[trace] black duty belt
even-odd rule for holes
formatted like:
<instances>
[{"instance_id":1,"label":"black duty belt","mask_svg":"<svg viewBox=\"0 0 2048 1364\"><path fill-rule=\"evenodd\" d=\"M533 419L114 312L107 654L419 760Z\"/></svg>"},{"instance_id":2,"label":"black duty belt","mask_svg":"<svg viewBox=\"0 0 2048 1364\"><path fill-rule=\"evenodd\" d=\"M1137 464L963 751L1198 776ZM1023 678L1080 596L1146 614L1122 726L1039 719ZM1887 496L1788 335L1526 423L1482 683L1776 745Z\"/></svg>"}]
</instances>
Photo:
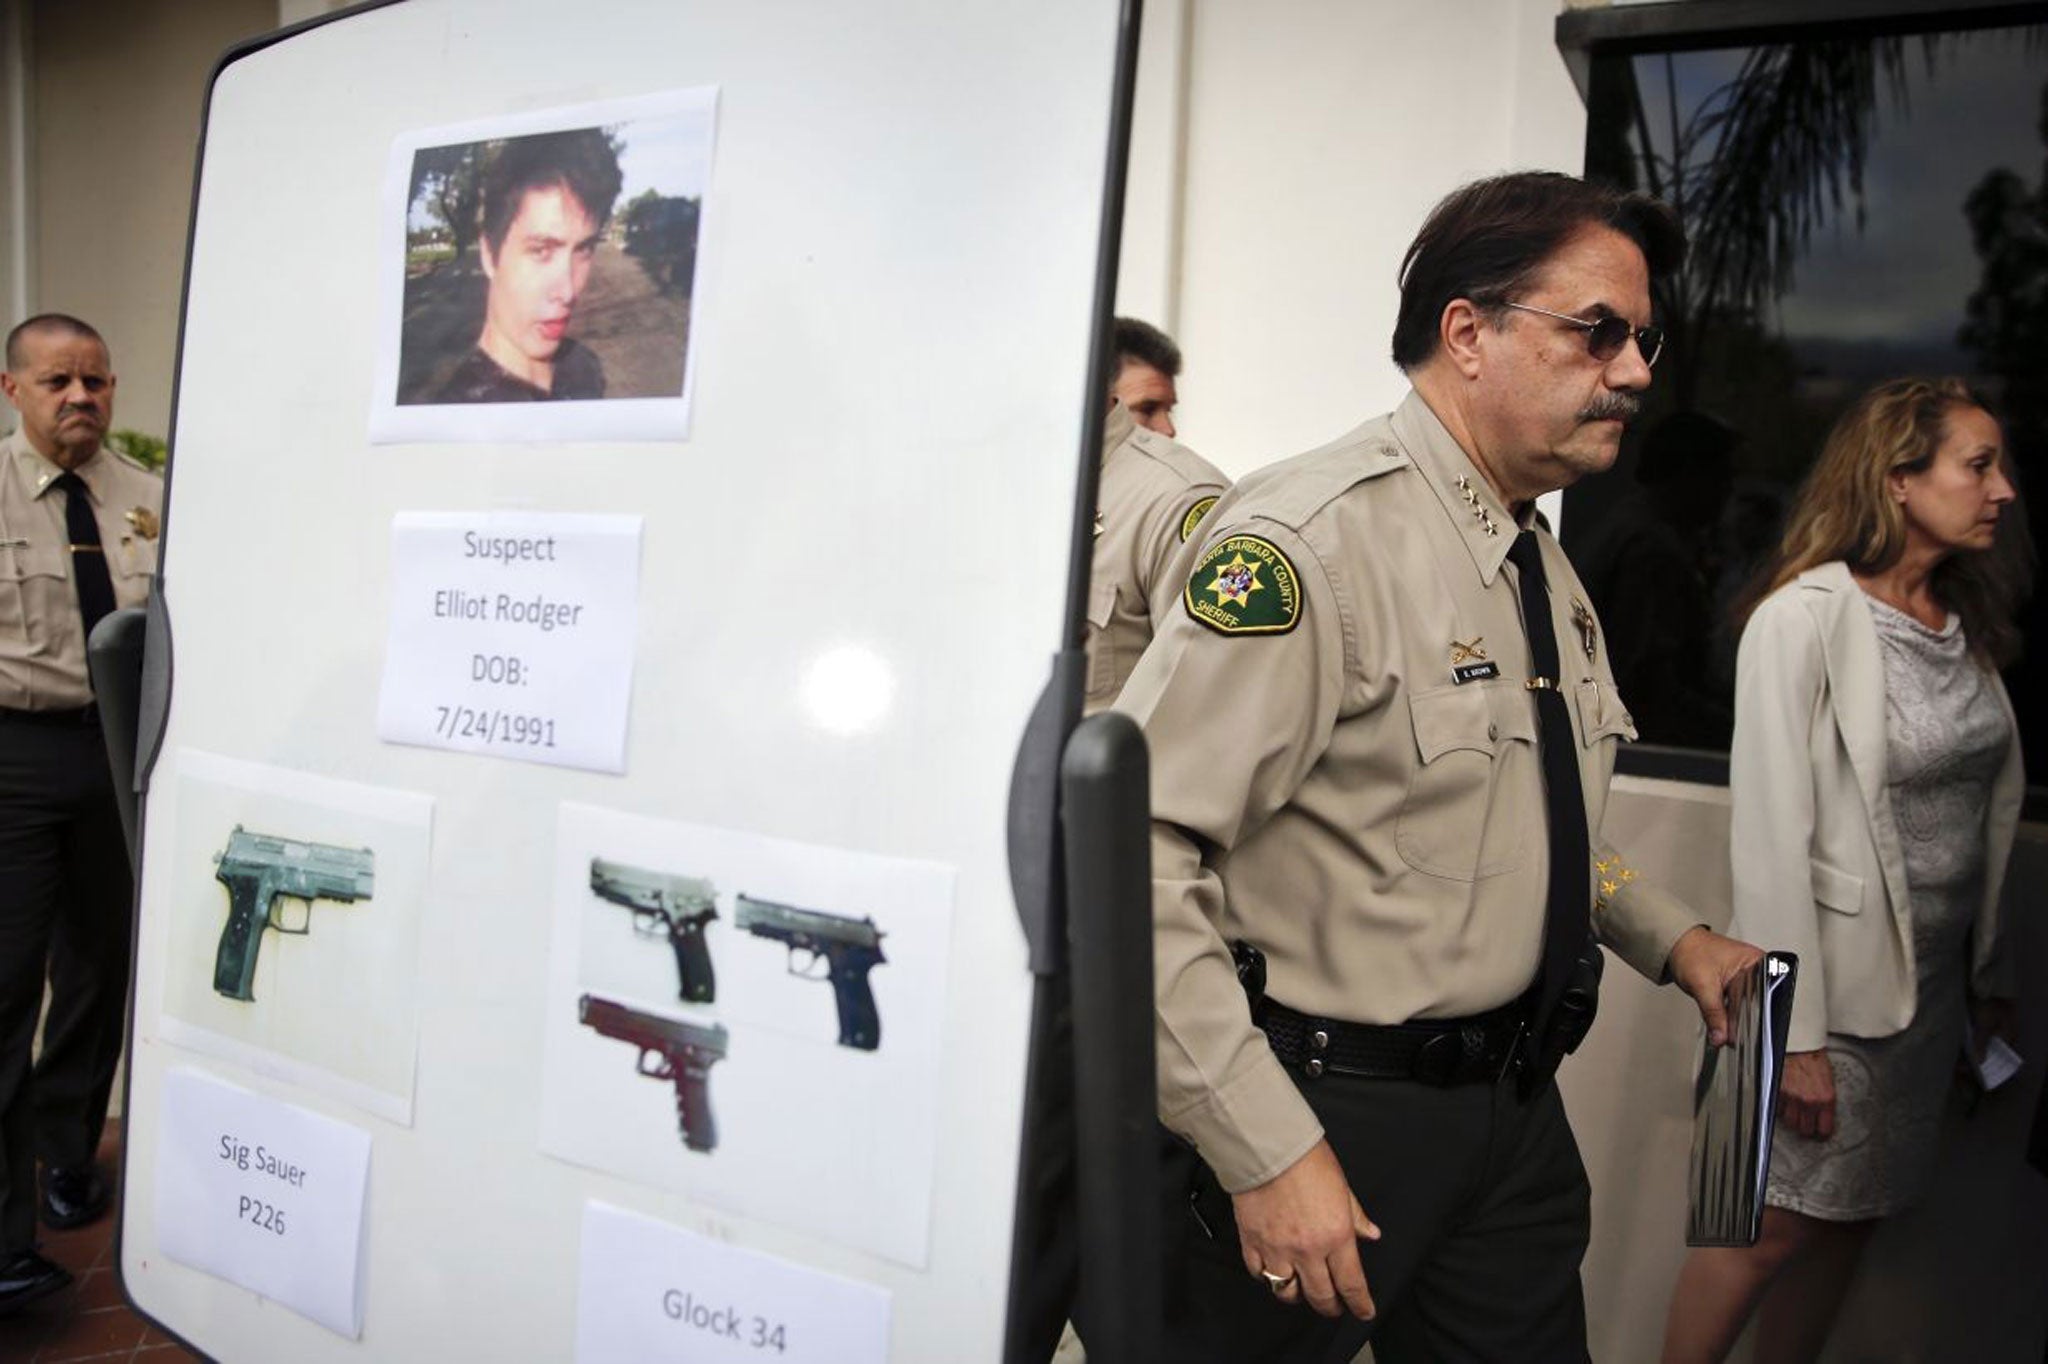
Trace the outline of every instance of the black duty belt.
<instances>
[{"instance_id":1,"label":"black duty belt","mask_svg":"<svg viewBox=\"0 0 2048 1364\"><path fill-rule=\"evenodd\" d=\"M96 703L77 708L53 710L28 710L0 707L0 722L14 723L59 728L80 728L98 725L99 719Z\"/></svg>"},{"instance_id":2,"label":"black duty belt","mask_svg":"<svg viewBox=\"0 0 2048 1364\"><path fill-rule=\"evenodd\" d=\"M1368 1078L1413 1080L1439 1086L1492 1082L1506 1074L1518 1056L1517 1044L1525 1029L1526 1011L1520 1001L1489 1013L1465 1019L1419 1020L1393 1025L1369 1025L1304 1015L1267 997L1259 1006L1255 1021L1264 1032L1275 1055L1286 1067L1312 1080L1327 1074Z\"/></svg>"}]
</instances>

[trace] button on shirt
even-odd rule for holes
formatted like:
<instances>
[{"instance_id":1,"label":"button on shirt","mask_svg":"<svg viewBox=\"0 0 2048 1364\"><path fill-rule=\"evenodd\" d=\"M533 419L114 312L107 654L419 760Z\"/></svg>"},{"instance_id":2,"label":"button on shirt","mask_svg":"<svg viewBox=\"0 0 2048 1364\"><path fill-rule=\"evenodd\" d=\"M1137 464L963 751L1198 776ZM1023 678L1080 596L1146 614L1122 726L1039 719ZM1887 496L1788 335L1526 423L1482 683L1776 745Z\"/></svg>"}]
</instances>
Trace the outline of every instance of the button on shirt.
<instances>
[{"instance_id":1,"label":"button on shirt","mask_svg":"<svg viewBox=\"0 0 2048 1364\"><path fill-rule=\"evenodd\" d=\"M1375 1025L1476 1014L1512 1002L1532 983L1543 934L1548 849L1529 661L1509 547L1520 523L1417 394L1398 409L1325 447L1250 475L1216 505L1198 535L1206 546L1250 536L1284 558L1299 586L1299 616L1289 628L1239 636L1203 624L1190 604L1206 584L1186 580L1180 608L1166 615L1117 703L1144 728L1151 748L1157 1038L1161 1118L1195 1143L1228 1191L1269 1181L1316 1144L1322 1128L1251 1021L1226 944L1243 938L1266 953L1268 995L1304 1012ZM1633 734L1583 589L1553 538L1539 533L1589 816L1595 834L1592 918L1597 935L1639 972L1659 980L1672 943L1699 920L1674 898L1641 880L1598 838L1616 742ZM1208 554L1180 561L1200 579Z\"/></svg>"},{"instance_id":2,"label":"button on shirt","mask_svg":"<svg viewBox=\"0 0 2048 1364\"><path fill-rule=\"evenodd\" d=\"M66 494L52 485L64 470L42 457L19 431L0 440L0 707L22 710L75 709L93 700L87 670L86 641L74 581L65 510ZM162 478L134 462L103 448L75 469L91 499L117 607L142 606L157 565L156 530L162 502Z\"/></svg>"},{"instance_id":3,"label":"button on shirt","mask_svg":"<svg viewBox=\"0 0 2048 1364\"><path fill-rule=\"evenodd\" d=\"M1107 418L1101 467L1086 641L1089 664L1084 710L1091 714L1109 707L1153 635L1155 621L1173 610L1180 586L1172 567L1209 509L1228 486L1226 477L1190 449L1136 424L1132 414L1119 403Z\"/></svg>"}]
</instances>

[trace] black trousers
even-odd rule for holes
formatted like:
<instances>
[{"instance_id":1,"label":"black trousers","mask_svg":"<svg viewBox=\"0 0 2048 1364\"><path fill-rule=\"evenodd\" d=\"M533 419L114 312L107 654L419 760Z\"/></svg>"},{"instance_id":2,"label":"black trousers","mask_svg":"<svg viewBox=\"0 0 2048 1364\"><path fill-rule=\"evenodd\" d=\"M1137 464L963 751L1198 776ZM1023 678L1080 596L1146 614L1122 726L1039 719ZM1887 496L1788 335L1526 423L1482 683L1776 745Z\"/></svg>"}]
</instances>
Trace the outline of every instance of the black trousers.
<instances>
[{"instance_id":1,"label":"black trousers","mask_svg":"<svg viewBox=\"0 0 2048 1364\"><path fill-rule=\"evenodd\" d=\"M51 727L0 717L0 1176L0 1258L10 1257L34 1244L36 1213L35 1161L72 1168L88 1164L97 1148L122 1045L131 948L132 879L101 733L96 725ZM31 1069L32 1044L47 974L52 998L41 1053Z\"/></svg>"},{"instance_id":2,"label":"black trousers","mask_svg":"<svg viewBox=\"0 0 2048 1364\"><path fill-rule=\"evenodd\" d=\"M1361 1257L1378 1314L1372 1323L1320 1317L1305 1305L1282 1305L1244 1263L1228 1198L1204 1166L1194 1204L1213 1237L1192 1217L1185 1219L1180 1279L1169 1283L1166 1359L1236 1364L1279 1360L1347 1364L1369 1339L1379 1364L1459 1364L1464 1361L1514 1361L1518 1364L1583 1364L1588 1359L1579 1268L1589 1238L1589 1184L1554 1082L1522 1103L1512 1080L1442 1089L1413 1082L1326 1077L1300 1082L1362 1206L1382 1231L1381 1241L1361 1241Z\"/></svg>"}]
</instances>

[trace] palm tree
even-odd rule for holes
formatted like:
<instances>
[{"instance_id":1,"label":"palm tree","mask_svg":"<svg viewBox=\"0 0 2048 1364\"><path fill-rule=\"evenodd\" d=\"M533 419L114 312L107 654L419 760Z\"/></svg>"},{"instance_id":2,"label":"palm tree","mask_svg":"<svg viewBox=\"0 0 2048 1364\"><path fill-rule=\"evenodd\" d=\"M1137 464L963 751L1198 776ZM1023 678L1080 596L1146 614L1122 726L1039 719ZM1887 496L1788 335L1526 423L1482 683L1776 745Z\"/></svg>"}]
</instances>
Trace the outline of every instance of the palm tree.
<instances>
[{"instance_id":1,"label":"palm tree","mask_svg":"<svg viewBox=\"0 0 2048 1364\"><path fill-rule=\"evenodd\" d=\"M1600 101L1603 114L1625 113L1626 122L1608 122L1608 165L1630 165L1635 184L1673 205L1692 245L1685 266L1656 289L1659 314L1674 339L1674 395L1680 408L1692 407L1707 335L1723 327L1755 327L1791 285L1795 263L1815 229L1846 210L1863 223L1863 173L1880 91L1887 90L1901 107L1906 99L1905 38L1878 37L1760 45L1747 51L1737 74L1689 111L1683 111L1675 61L1664 55L1663 105L1656 128L1632 61L1615 64L1621 88ZM1930 63L1938 39L1922 39Z\"/></svg>"}]
</instances>

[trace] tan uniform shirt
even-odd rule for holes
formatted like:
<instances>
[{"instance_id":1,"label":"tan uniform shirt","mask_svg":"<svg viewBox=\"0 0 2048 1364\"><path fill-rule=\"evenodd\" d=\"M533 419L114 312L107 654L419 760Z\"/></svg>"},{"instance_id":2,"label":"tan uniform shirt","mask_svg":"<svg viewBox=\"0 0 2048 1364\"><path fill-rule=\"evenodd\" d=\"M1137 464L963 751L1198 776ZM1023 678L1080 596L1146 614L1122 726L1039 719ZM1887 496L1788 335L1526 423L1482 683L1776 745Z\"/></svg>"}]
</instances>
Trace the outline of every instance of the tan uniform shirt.
<instances>
[{"instance_id":1,"label":"tan uniform shirt","mask_svg":"<svg viewBox=\"0 0 2048 1364\"><path fill-rule=\"evenodd\" d=\"M1191 450L1139 425L1121 403L1113 408L1106 423L1093 554L1086 646L1089 662L1084 713L1092 714L1110 706L1152 637L1155 620L1174 607L1180 584L1170 566L1208 510L1229 485L1226 477Z\"/></svg>"},{"instance_id":2,"label":"tan uniform shirt","mask_svg":"<svg viewBox=\"0 0 2048 1364\"><path fill-rule=\"evenodd\" d=\"M1266 952L1269 996L1301 1011L1370 1024L1475 1014L1517 999L1536 974L1545 910L1548 847L1536 717L1514 570L1504 559L1519 526L1419 395L1323 449L1252 474L1211 511L1177 611L1166 617L1118 702L1146 731L1151 751L1158 1064L1161 1118L1197 1145L1225 1188L1237 1192L1274 1178L1321 1138L1317 1120L1252 1023L1226 944L1241 937ZM1616 742L1634 735L1584 592L1555 540L1539 531L1587 806L1597 845ZM1671 944L1698 919L1598 845L1591 907L1598 936L1642 974L1660 979Z\"/></svg>"},{"instance_id":3,"label":"tan uniform shirt","mask_svg":"<svg viewBox=\"0 0 2048 1364\"><path fill-rule=\"evenodd\" d=\"M0 440L0 707L23 710L76 709L93 700L87 672L86 641L73 578L64 493L50 486L63 470L45 460L19 431ZM117 608L143 605L157 562L157 537L163 486L160 476L103 447L76 470L92 499Z\"/></svg>"}]
</instances>

